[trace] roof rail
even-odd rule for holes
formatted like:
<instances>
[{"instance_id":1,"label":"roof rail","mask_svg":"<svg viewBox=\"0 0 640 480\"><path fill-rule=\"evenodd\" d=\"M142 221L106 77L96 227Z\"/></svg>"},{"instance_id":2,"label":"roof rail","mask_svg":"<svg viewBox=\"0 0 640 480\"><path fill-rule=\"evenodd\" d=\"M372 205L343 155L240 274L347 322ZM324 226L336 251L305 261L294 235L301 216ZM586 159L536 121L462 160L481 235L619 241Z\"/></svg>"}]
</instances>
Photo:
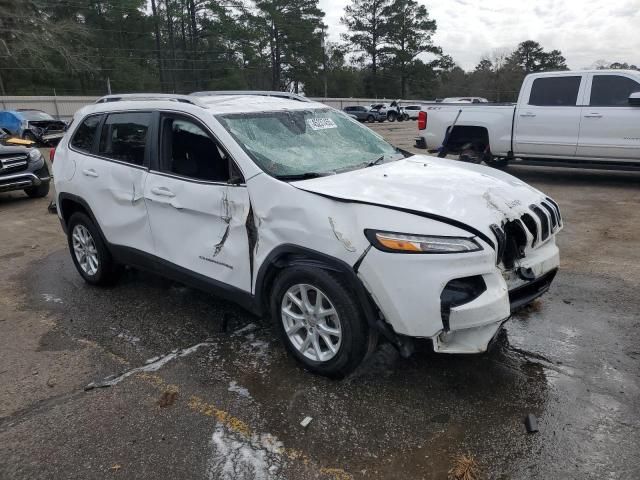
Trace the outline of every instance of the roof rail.
<instances>
[{"instance_id":1,"label":"roof rail","mask_svg":"<svg viewBox=\"0 0 640 480\"><path fill-rule=\"evenodd\" d=\"M187 103L199 106L203 106L201 102L192 96L187 95L152 93L134 93L130 94L116 94L103 96L95 101L95 103L107 103L121 101L154 101L163 100Z\"/></svg>"},{"instance_id":2,"label":"roof rail","mask_svg":"<svg viewBox=\"0 0 640 480\"><path fill-rule=\"evenodd\" d=\"M296 94L287 92L277 91L241 90L227 90L225 91L202 91L191 93L190 95L195 97L214 96L244 95L255 96L265 96L282 98L304 102L313 102L306 97Z\"/></svg>"}]
</instances>

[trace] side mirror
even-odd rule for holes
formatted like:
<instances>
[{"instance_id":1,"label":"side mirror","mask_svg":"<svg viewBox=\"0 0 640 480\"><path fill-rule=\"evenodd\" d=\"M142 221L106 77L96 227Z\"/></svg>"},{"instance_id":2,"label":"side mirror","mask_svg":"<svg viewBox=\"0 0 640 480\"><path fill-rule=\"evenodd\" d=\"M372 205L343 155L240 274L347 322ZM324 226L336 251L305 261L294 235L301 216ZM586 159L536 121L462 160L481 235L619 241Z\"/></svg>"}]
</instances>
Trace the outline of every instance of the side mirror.
<instances>
[{"instance_id":1,"label":"side mirror","mask_svg":"<svg viewBox=\"0 0 640 480\"><path fill-rule=\"evenodd\" d=\"M640 92L634 92L636 93L632 93L628 98L628 101L630 106L640 106Z\"/></svg>"}]
</instances>

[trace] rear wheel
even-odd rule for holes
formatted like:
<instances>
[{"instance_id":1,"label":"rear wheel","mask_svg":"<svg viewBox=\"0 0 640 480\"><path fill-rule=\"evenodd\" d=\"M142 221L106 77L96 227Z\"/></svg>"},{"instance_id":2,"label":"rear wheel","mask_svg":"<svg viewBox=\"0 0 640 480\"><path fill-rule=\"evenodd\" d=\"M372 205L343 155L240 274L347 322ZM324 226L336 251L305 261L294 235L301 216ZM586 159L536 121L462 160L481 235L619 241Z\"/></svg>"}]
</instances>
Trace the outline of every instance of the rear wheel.
<instances>
[{"instance_id":1,"label":"rear wheel","mask_svg":"<svg viewBox=\"0 0 640 480\"><path fill-rule=\"evenodd\" d=\"M307 369L319 374L336 378L341 378L353 371L377 345L377 333L370 330L352 293L337 276L322 269L302 267L295 267L283 271L276 279L272 292L271 307L272 315L281 338L290 354Z\"/></svg>"},{"instance_id":2,"label":"rear wheel","mask_svg":"<svg viewBox=\"0 0 640 480\"><path fill-rule=\"evenodd\" d=\"M29 187L23 190L29 197L34 198L42 198L47 196L49 192L50 188L50 182L48 181L42 183L38 186Z\"/></svg>"},{"instance_id":3,"label":"rear wheel","mask_svg":"<svg viewBox=\"0 0 640 480\"><path fill-rule=\"evenodd\" d=\"M373 115L369 115L367 118L367 122L370 123L374 123L375 121L375 117Z\"/></svg>"},{"instance_id":4,"label":"rear wheel","mask_svg":"<svg viewBox=\"0 0 640 480\"><path fill-rule=\"evenodd\" d=\"M482 162L484 158L484 150L481 146L472 144L467 144L463 146L459 155L459 160L465 162L478 164Z\"/></svg>"},{"instance_id":5,"label":"rear wheel","mask_svg":"<svg viewBox=\"0 0 640 480\"><path fill-rule=\"evenodd\" d=\"M389 112L387 116L388 121L391 122L395 122L397 117L396 113L394 112Z\"/></svg>"},{"instance_id":6,"label":"rear wheel","mask_svg":"<svg viewBox=\"0 0 640 480\"><path fill-rule=\"evenodd\" d=\"M112 285L119 276L120 269L113 259L104 242L96 226L86 214L77 211L71 217L68 224L68 245L75 266L84 280L93 285Z\"/></svg>"}]
</instances>

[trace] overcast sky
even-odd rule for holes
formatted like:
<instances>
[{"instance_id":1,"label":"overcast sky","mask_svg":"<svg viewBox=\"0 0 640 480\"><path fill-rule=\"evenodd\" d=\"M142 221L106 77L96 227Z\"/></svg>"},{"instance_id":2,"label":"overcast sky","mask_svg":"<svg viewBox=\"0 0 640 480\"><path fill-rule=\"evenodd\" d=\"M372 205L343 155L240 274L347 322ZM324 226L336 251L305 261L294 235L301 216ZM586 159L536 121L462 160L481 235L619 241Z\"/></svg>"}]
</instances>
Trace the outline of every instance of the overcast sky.
<instances>
[{"instance_id":1,"label":"overcast sky","mask_svg":"<svg viewBox=\"0 0 640 480\"><path fill-rule=\"evenodd\" d=\"M579 69L589 67L599 60L616 61L640 65L640 0L417 0L428 8L431 17L437 21L438 28L434 41L462 67L467 70L473 69L483 54L491 53L495 49L511 49L524 40L531 39L537 41L547 50L558 49L562 51L570 68ZM320 0L320 5L326 14L325 21L329 26L329 40L337 41L345 30L339 21L349 0Z\"/></svg>"}]
</instances>

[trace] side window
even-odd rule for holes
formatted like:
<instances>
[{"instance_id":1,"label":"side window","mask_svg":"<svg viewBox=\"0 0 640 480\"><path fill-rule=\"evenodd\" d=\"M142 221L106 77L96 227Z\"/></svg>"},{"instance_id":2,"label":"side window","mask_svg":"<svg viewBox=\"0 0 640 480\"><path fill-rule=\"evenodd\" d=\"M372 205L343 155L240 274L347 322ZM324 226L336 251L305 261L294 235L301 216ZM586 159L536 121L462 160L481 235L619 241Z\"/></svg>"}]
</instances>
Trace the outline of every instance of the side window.
<instances>
[{"instance_id":1,"label":"side window","mask_svg":"<svg viewBox=\"0 0 640 480\"><path fill-rule=\"evenodd\" d=\"M221 182L227 182L230 177L230 168L231 162L226 154L201 126L189 119L180 116L164 115L161 121L161 171L199 180Z\"/></svg>"},{"instance_id":2,"label":"side window","mask_svg":"<svg viewBox=\"0 0 640 480\"><path fill-rule=\"evenodd\" d=\"M96 133L103 115L94 115L86 118L79 126L75 132L70 144L73 147L78 150L86 152L91 152L93 148Z\"/></svg>"},{"instance_id":3,"label":"side window","mask_svg":"<svg viewBox=\"0 0 640 480\"><path fill-rule=\"evenodd\" d=\"M529 101L529 105L542 106L576 106L579 89L581 81L581 76L565 76L561 77L556 77L538 78L534 80L532 87Z\"/></svg>"},{"instance_id":4,"label":"side window","mask_svg":"<svg viewBox=\"0 0 640 480\"><path fill-rule=\"evenodd\" d=\"M152 114L148 112L131 112L129 113L115 113L108 116L102 127L98 152L102 156L113 159L140 166L144 164L146 146L147 142L147 134L152 121Z\"/></svg>"},{"instance_id":5,"label":"side window","mask_svg":"<svg viewBox=\"0 0 640 480\"><path fill-rule=\"evenodd\" d=\"M594 75L592 82L590 104L592 106L629 106L628 97L633 93L640 92L640 84L629 78L617 75Z\"/></svg>"}]
</instances>

